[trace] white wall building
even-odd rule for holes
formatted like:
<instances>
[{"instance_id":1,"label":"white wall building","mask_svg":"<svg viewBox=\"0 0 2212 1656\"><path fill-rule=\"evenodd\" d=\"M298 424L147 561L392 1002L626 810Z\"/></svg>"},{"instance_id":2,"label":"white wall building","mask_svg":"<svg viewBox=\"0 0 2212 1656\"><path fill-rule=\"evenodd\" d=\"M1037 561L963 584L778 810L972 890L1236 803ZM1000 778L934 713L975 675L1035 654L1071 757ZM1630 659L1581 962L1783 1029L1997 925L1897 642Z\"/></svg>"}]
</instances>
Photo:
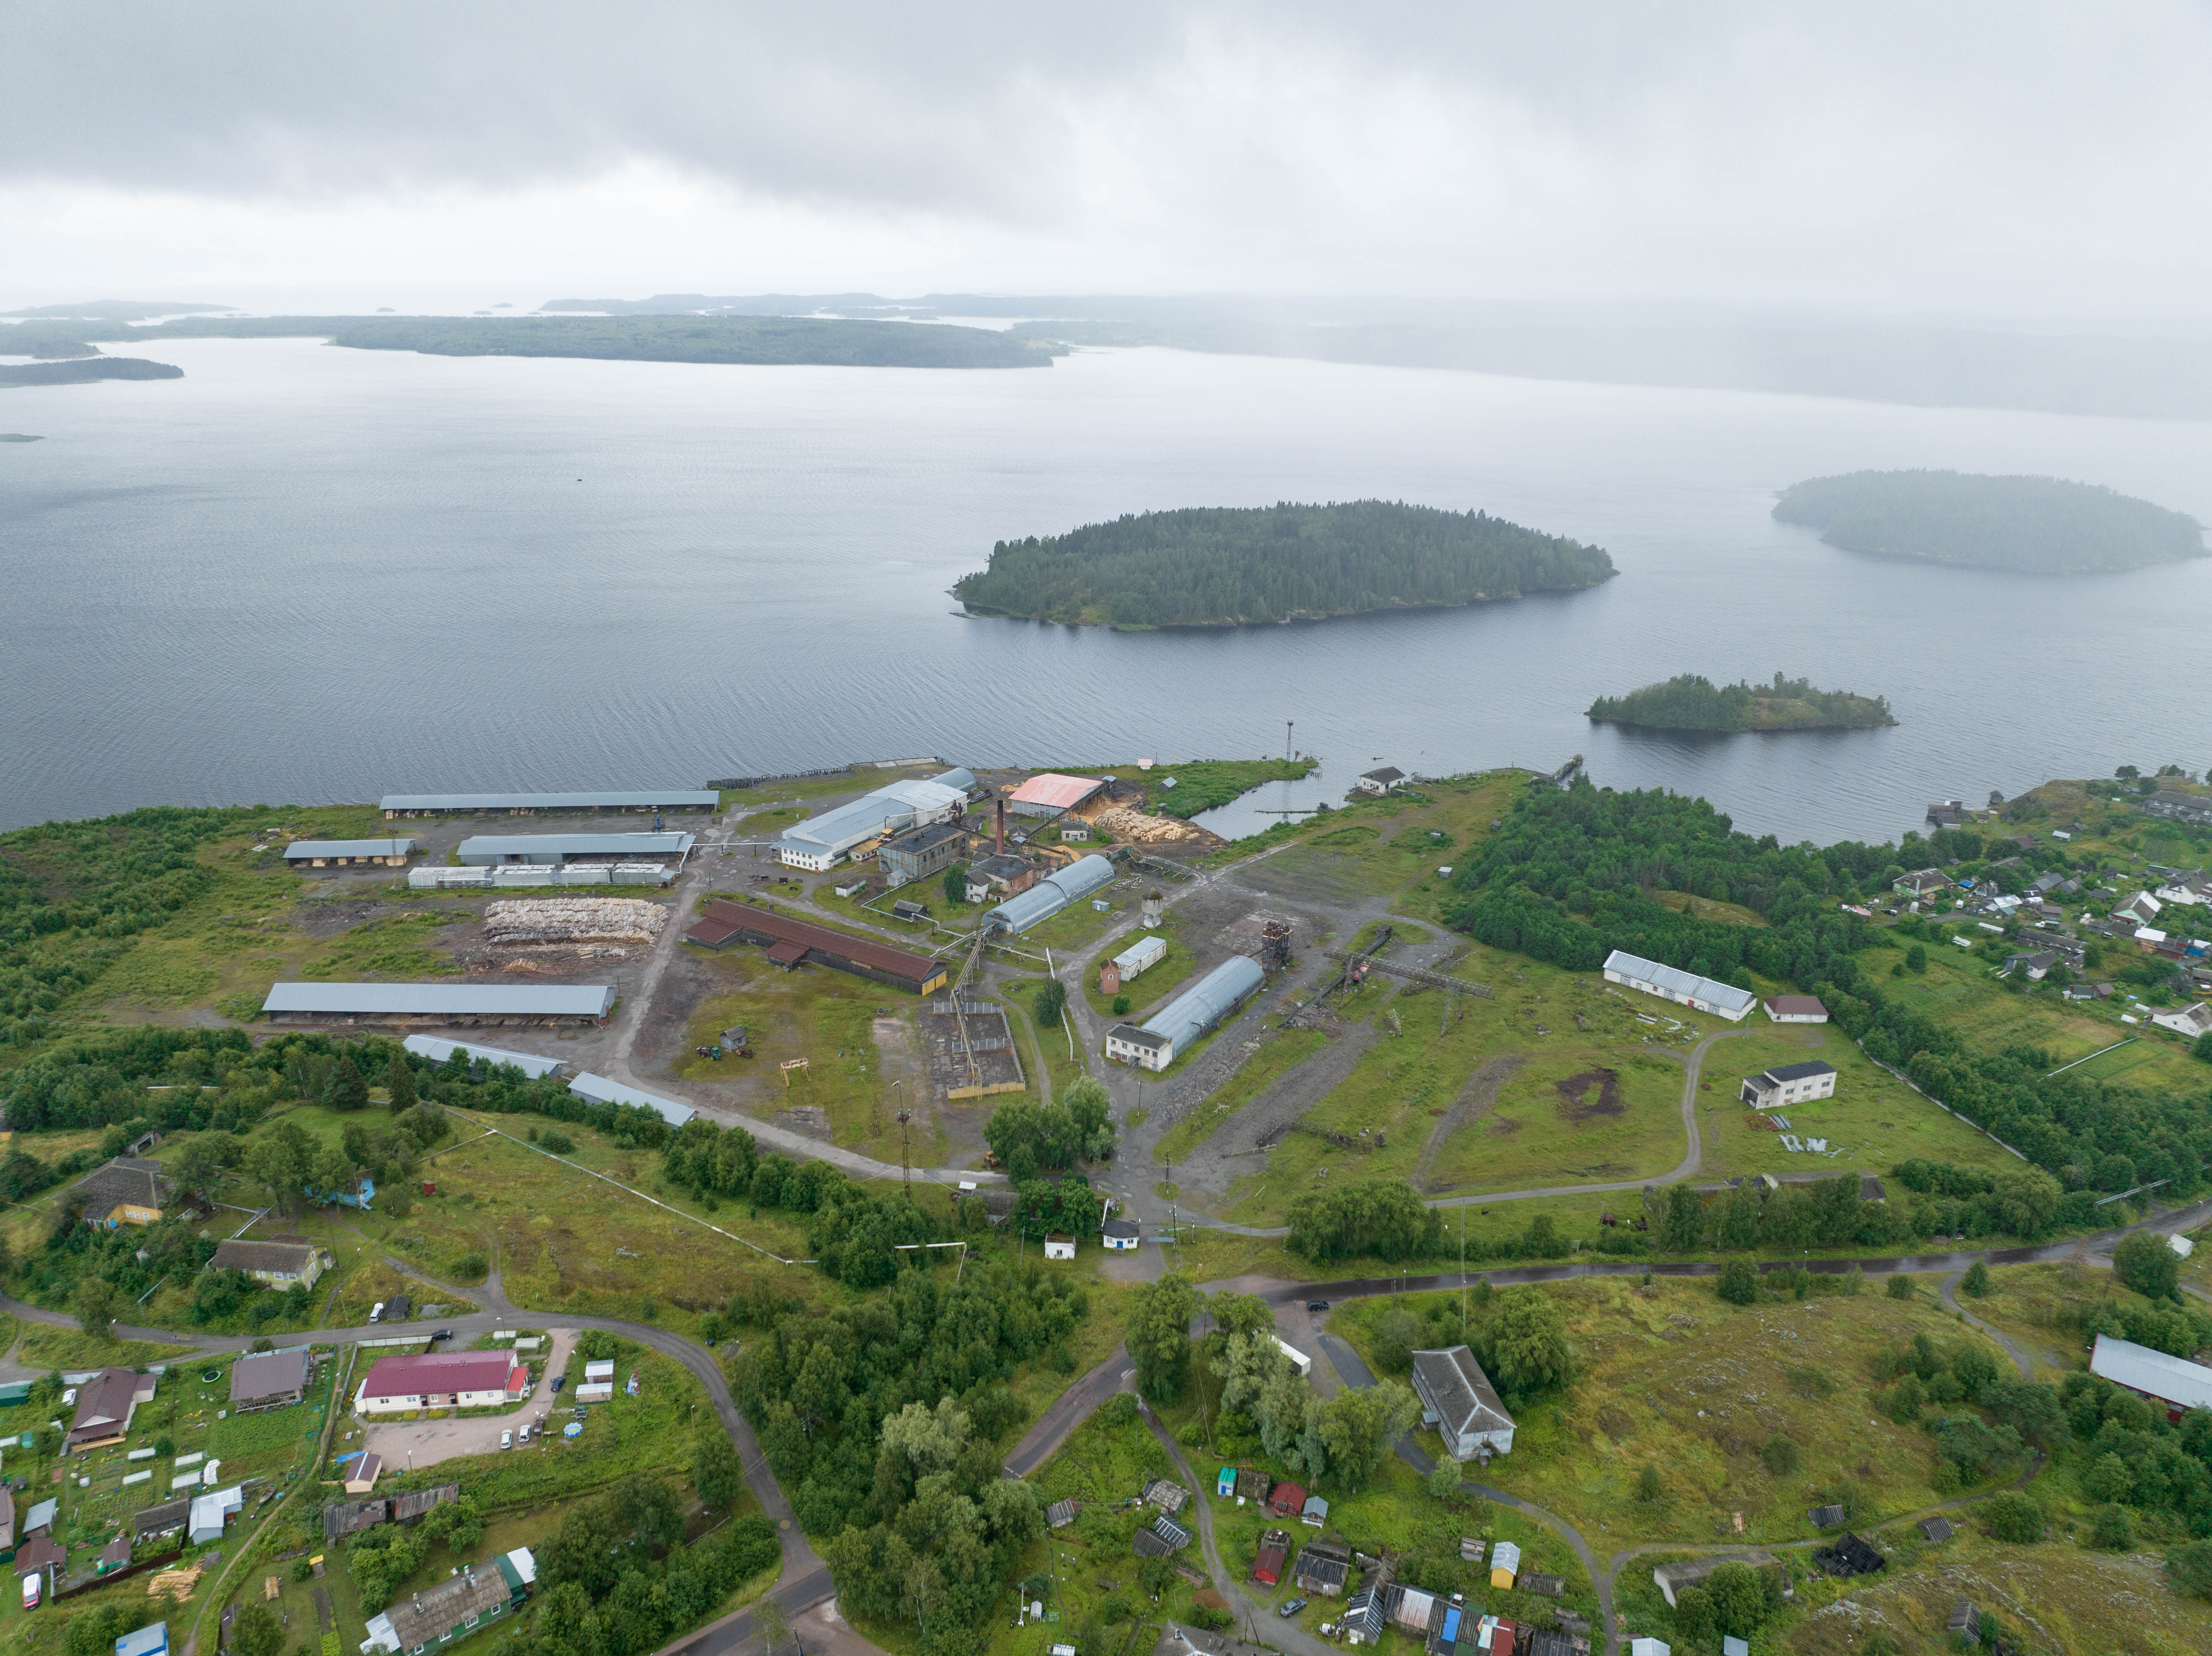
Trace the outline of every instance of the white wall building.
<instances>
[{"instance_id":1,"label":"white wall building","mask_svg":"<svg viewBox=\"0 0 2212 1656\"><path fill-rule=\"evenodd\" d=\"M1608 955L1602 969L1604 980L1735 1022L1741 1021L1757 1003L1757 997L1750 992L1615 949Z\"/></svg>"}]
</instances>

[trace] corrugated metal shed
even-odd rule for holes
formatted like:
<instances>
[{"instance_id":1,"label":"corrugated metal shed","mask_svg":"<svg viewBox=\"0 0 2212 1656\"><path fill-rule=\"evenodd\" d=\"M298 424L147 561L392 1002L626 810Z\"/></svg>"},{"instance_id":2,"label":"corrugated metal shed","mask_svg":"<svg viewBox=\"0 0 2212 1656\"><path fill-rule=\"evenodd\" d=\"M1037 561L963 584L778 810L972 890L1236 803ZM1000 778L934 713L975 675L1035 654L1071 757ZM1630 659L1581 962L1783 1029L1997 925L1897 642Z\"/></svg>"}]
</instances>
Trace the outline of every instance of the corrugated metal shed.
<instances>
[{"instance_id":1,"label":"corrugated metal shed","mask_svg":"<svg viewBox=\"0 0 2212 1656\"><path fill-rule=\"evenodd\" d=\"M457 852L465 866L516 862L532 864L552 864L575 856L644 857L688 856L696 843L695 836L687 832L670 831L659 833L600 834L565 834L472 836L461 841Z\"/></svg>"},{"instance_id":2,"label":"corrugated metal shed","mask_svg":"<svg viewBox=\"0 0 2212 1656\"><path fill-rule=\"evenodd\" d=\"M386 839L320 840L295 840L285 847L287 861L338 858L380 858L409 855L415 841L410 837Z\"/></svg>"},{"instance_id":3,"label":"corrugated metal shed","mask_svg":"<svg viewBox=\"0 0 2212 1656\"><path fill-rule=\"evenodd\" d=\"M713 790L665 790L637 792L542 793L467 793L384 796L380 808L386 811L465 811L510 810L717 809L720 796Z\"/></svg>"},{"instance_id":4,"label":"corrugated metal shed","mask_svg":"<svg viewBox=\"0 0 2212 1656\"><path fill-rule=\"evenodd\" d=\"M929 779L893 782L787 829L778 844L809 858L838 858L865 840L914 826L916 822L944 820L964 810L967 791L974 786L973 776L964 770L952 770Z\"/></svg>"},{"instance_id":5,"label":"corrugated metal shed","mask_svg":"<svg viewBox=\"0 0 2212 1656\"><path fill-rule=\"evenodd\" d=\"M2212 1368L2104 1333L2096 1337L2089 1371L2124 1388L2164 1401L2173 1408L2212 1407Z\"/></svg>"},{"instance_id":6,"label":"corrugated metal shed","mask_svg":"<svg viewBox=\"0 0 2212 1656\"><path fill-rule=\"evenodd\" d=\"M407 1051L442 1064L457 1050L465 1052L471 1063L480 1059L495 1065L513 1065L532 1080L562 1069L563 1061L505 1049L426 1035L408 1035L402 1044Z\"/></svg>"},{"instance_id":7,"label":"corrugated metal shed","mask_svg":"<svg viewBox=\"0 0 2212 1656\"><path fill-rule=\"evenodd\" d=\"M1651 986L1668 998L1706 1002L1731 1018L1743 1016L1757 1001L1757 997L1750 992L1615 949L1610 953L1603 966L1604 974L1617 976L1634 987Z\"/></svg>"},{"instance_id":8,"label":"corrugated metal shed","mask_svg":"<svg viewBox=\"0 0 2212 1656\"><path fill-rule=\"evenodd\" d=\"M1015 933L1022 932L1111 883L1116 875L1110 859L1095 853L1085 856L986 913L981 923Z\"/></svg>"},{"instance_id":9,"label":"corrugated metal shed","mask_svg":"<svg viewBox=\"0 0 2212 1656\"><path fill-rule=\"evenodd\" d=\"M1223 962L1140 1027L1169 1040L1178 1053L1201 1037L1251 994L1264 986L1265 975L1258 963L1248 956L1236 955Z\"/></svg>"},{"instance_id":10,"label":"corrugated metal shed","mask_svg":"<svg viewBox=\"0 0 2212 1656\"><path fill-rule=\"evenodd\" d=\"M643 1107L654 1110L674 1125L680 1125L697 1113L690 1105L653 1095L587 1072L578 1076L568 1085L572 1094L594 1102L607 1102Z\"/></svg>"},{"instance_id":11,"label":"corrugated metal shed","mask_svg":"<svg viewBox=\"0 0 2212 1656\"><path fill-rule=\"evenodd\" d=\"M1016 788L1009 797L1010 806L1019 814L1053 816L1082 804L1104 786L1101 780L1047 772L1031 778Z\"/></svg>"},{"instance_id":12,"label":"corrugated metal shed","mask_svg":"<svg viewBox=\"0 0 2212 1656\"><path fill-rule=\"evenodd\" d=\"M307 1013L401 1016L605 1016L616 998L612 986L506 986L293 982L274 984L262 1009L270 1013Z\"/></svg>"}]
</instances>

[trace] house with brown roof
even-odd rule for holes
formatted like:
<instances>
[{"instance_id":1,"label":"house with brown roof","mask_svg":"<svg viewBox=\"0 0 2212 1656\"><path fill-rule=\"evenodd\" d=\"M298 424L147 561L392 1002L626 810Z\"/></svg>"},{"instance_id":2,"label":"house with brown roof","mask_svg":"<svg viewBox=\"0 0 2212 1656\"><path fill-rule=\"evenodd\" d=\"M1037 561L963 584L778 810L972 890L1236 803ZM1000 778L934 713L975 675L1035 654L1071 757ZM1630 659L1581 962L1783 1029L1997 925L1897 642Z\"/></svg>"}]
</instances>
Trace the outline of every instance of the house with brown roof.
<instances>
[{"instance_id":1,"label":"house with brown roof","mask_svg":"<svg viewBox=\"0 0 2212 1656\"><path fill-rule=\"evenodd\" d=\"M310 1364L310 1353L305 1349L246 1355L237 1360L230 1375L229 1398L234 1411L242 1413L298 1404L303 1399Z\"/></svg>"},{"instance_id":2,"label":"house with brown roof","mask_svg":"<svg viewBox=\"0 0 2212 1656\"><path fill-rule=\"evenodd\" d=\"M112 1229L122 1224L149 1225L161 1220L174 1194L174 1187L159 1162L135 1157L118 1156L86 1175L75 1187L71 1198L78 1203L81 1216L85 1223Z\"/></svg>"},{"instance_id":3,"label":"house with brown roof","mask_svg":"<svg viewBox=\"0 0 2212 1656\"><path fill-rule=\"evenodd\" d=\"M928 993L945 985L949 970L941 961L805 922L777 911L720 899L710 903L703 917L684 934L685 941L717 951L739 941L763 946L769 961L787 971L808 961L910 992Z\"/></svg>"},{"instance_id":4,"label":"house with brown roof","mask_svg":"<svg viewBox=\"0 0 2212 1656\"><path fill-rule=\"evenodd\" d=\"M298 1239L258 1240L228 1239L221 1243L210 1263L210 1268L239 1270L263 1285L281 1289L300 1283L311 1287L332 1261L331 1256L311 1242Z\"/></svg>"},{"instance_id":5,"label":"house with brown roof","mask_svg":"<svg viewBox=\"0 0 2212 1656\"><path fill-rule=\"evenodd\" d=\"M119 1368L107 1368L79 1386L76 1410L66 1439L67 1452L80 1452L125 1441L137 1404L151 1400L155 1393L155 1379Z\"/></svg>"}]
</instances>

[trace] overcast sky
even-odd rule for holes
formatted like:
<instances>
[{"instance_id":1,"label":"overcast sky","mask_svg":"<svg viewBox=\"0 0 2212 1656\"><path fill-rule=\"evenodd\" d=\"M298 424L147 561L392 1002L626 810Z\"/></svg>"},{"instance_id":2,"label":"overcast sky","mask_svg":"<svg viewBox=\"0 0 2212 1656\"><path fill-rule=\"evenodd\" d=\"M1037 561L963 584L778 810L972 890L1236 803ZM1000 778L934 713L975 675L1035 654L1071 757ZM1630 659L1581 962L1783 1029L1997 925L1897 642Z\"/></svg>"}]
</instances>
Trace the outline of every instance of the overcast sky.
<instances>
[{"instance_id":1,"label":"overcast sky","mask_svg":"<svg viewBox=\"0 0 2212 1656\"><path fill-rule=\"evenodd\" d=\"M23 3L6 9L7 95L0 100L0 303L112 296L249 302L259 293L482 290L530 305L556 295L856 288L1370 294L1673 302L1969 316L2205 319L2212 314L2212 5L2199 3L1905 5L1246 4L720 6L569 4Z\"/></svg>"}]
</instances>

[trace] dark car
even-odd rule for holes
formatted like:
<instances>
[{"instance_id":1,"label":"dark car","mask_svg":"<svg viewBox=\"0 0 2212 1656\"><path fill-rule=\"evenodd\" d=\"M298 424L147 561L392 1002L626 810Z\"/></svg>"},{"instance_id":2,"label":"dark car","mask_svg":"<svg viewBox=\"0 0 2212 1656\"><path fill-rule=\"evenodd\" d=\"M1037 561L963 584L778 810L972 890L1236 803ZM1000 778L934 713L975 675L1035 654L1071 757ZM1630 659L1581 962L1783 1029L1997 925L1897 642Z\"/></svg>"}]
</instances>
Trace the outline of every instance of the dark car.
<instances>
[{"instance_id":1,"label":"dark car","mask_svg":"<svg viewBox=\"0 0 2212 1656\"><path fill-rule=\"evenodd\" d=\"M454 1336L453 1329L444 1328L434 1331L429 1337L429 1340L433 1343L453 1339Z\"/></svg>"},{"instance_id":2,"label":"dark car","mask_svg":"<svg viewBox=\"0 0 2212 1656\"><path fill-rule=\"evenodd\" d=\"M565 1374L555 1376L551 1383L551 1389L553 1392L557 1393L562 1390L565 1386Z\"/></svg>"},{"instance_id":3,"label":"dark car","mask_svg":"<svg viewBox=\"0 0 2212 1656\"><path fill-rule=\"evenodd\" d=\"M1310 1313L1326 1313L1331 1308L1329 1301L1320 1300L1313 1300L1306 1302L1306 1310Z\"/></svg>"},{"instance_id":4,"label":"dark car","mask_svg":"<svg viewBox=\"0 0 2212 1656\"><path fill-rule=\"evenodd\" d=\"M1295 1598L1285 1602L1278 1608L1277 1613L1279 1617L1286 1618L1292 1617L1306 1607L1308 1601L1302 1598Z\"/></svg>"}]
</instances>

